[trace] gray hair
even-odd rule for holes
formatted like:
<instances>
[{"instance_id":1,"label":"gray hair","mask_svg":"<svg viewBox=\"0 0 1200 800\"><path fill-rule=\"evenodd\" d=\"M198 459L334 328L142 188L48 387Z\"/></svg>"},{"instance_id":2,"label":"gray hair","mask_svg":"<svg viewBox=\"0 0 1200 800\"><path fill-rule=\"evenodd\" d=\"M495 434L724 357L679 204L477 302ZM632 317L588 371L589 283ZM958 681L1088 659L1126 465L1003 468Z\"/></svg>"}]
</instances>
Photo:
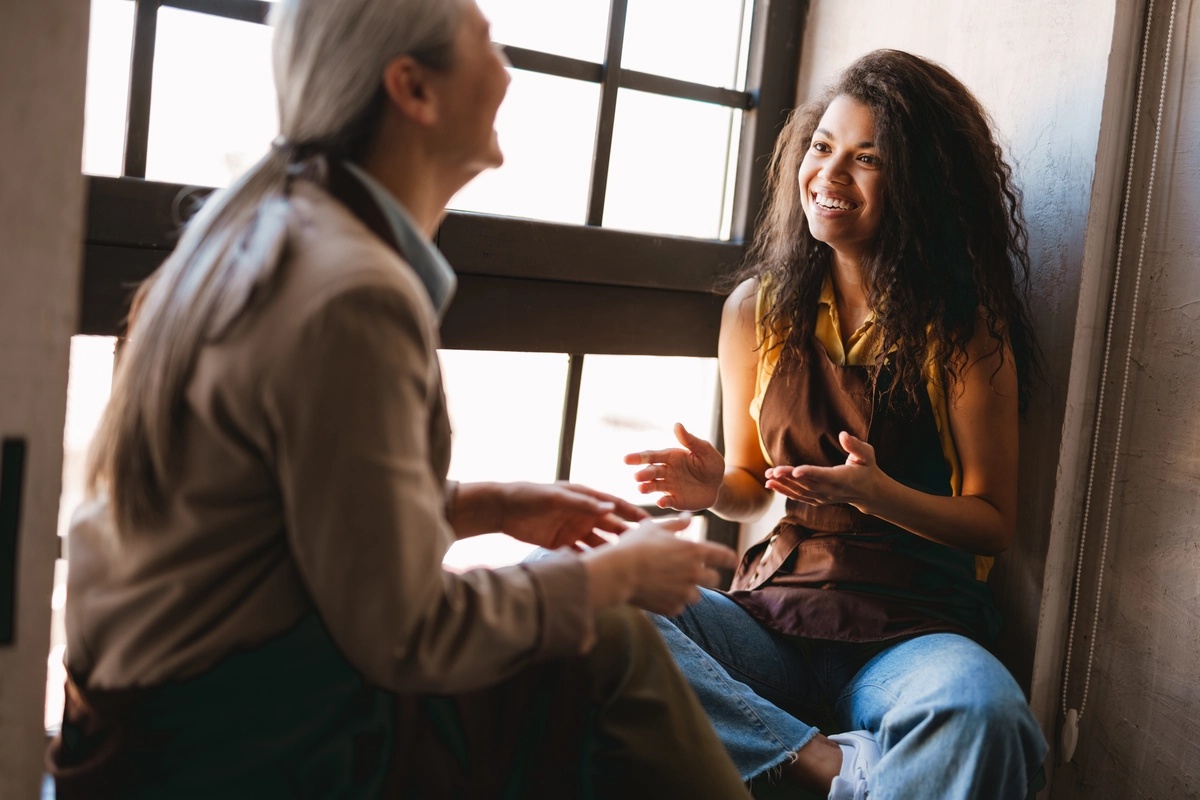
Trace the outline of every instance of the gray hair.
<instances>
[{"instance_id":1,"label":"gray hair","mask_svg":"<svg viewBox=\"0 0 1200 800\"><path fill-rule=\"evenodd\" d=\"M383 101L381 79L387 62L406 54L436 69L451 64L455 31L470 0L282 0L272 11L274 71L281 137L268 153L229 187L214 194L188 224L175 250L139 292L131 318L133 334L122 351L111 398L89 453L88 492L107 491L119 535L124 536L153 521L165 509L184 408L184 392L202 345L219 340L247 307L252 297L265 293L286 248L292 211L287 189L293 161L324 153L357 161L374 132Z\"/></svg>"}]
</instances>

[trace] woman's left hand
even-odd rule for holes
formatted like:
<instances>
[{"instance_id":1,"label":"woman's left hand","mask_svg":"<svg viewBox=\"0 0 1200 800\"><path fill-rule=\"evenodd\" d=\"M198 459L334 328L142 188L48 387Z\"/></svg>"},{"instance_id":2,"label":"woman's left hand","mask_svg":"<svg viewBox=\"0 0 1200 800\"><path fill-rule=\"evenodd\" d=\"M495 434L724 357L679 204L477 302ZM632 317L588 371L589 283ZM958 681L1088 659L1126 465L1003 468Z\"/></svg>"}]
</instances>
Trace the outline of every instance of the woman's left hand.
<instances>
[{"instance_id":1,"label":"woman's left hand","mask_svg":"<svg viewBox=\"0 0 1200 800\"><path fill-rule=\"evenodd\" d=\"M878 494L884 475L877 465L873 446L844 431L839 434L839 444L847 453L845 464L834 467L800 466L775 466L766 471L766 488L798 501L813 505L848 504L866 512L865 506Z\"/></svg>"},{"instance_id":2,"label":"woman's left hand","mask_svg":"<svg viewBox=\"0 0 1200 800\"><path fill-rule=\"evenodd\" d=\"M495 524L489 526L493 531L502 532L522 541L550 549L567 546L582 550L581 545L594 547L605 544L607 540L597 531L620 535L632 524L648 517L647 512L622 499L581 485L564 482L544 484L518 482L494 484Z\"/></svg>"}]
</instances>

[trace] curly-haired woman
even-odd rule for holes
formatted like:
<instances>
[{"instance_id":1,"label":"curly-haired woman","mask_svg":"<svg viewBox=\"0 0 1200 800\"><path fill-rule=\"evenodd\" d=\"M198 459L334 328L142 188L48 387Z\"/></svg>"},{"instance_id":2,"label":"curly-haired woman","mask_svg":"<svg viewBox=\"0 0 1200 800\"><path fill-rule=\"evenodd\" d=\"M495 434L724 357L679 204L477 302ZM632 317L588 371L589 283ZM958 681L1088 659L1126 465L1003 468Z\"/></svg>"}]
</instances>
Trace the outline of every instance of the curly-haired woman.
<instances>
[{"instance_id":1,"label":"curly-haired woman","mask_svg":"<svg viewBox=\"0 0 1200 800\"><path fill-rule=\"evenodd\" d=\"M762 515L776 493L786 496L786 513L768 537L746 552L729 593L706 592L702 603L658 624L746 780L774 771L832 798L1022 798L1045 753L1045 741L1016 682L987 650L1000 624L985 581L994 556L1012 544L1016 529L1018 419L1039 366L1023 294L1030 267L1018 193L982 106L947 70L912 54L882 49L855 61L821 100L795 111L778 141L770 168L768 204L749 255L745 278L725 303L719 346L726 453L676 427L683 448L630 454L642 492L660 492L659 506L711 510L731 520L750 520ZM816 726L850 733L825 737Z\"/></svg>"}]
</instances>

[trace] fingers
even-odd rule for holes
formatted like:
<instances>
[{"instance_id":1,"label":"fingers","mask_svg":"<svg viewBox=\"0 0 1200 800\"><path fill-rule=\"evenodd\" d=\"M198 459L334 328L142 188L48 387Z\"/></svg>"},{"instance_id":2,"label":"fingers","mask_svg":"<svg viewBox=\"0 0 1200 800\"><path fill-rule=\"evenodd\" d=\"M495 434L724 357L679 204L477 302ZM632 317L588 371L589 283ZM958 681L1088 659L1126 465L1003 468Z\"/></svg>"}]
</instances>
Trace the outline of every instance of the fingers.
<instances>
[{"instance_id":1,"label":"fingers","mask_svg":"<svg viewBox=\"0 0 1200 800\"><path fill-rule=\"evenodd\" d=\"M608 508L600 512L605 514L609 517L615 517L620 520L635 522L645 519L649 516L645 510L627 501L615 496L584 485L569 483L560 484L569 491L586 495L598 502L597 510L607 503ZM612 532L619 532L626 526L622 525L622 527Z\"/></svg>"},{"instance_id":2,"label":"fingers","mask_svg":"<svg viewBox=\"0 0 1200 800\"><path fill-rule=\"evenodd\" d=\"M699 602L701 598L699 586L691 585L678 592L664 592L635 597L634 604L649 612L668 617L674 617L680 614L689 606Z\"/></svg>"},{"instance_id":3,"label":"fingers","mask_svg":"<svg viewBox=\"0 0 1200 800\"><path fill-rule=\"evenodd\" d=\"M624 456L624 463L628 465L632 465L666 463L672 455L678 456L684 453L676 448L640 451L635 453L631 453Z\"/></svg>"},{"instance_id":4,"label":"fingers","mask_svg":"<svg viewBox=\"0 0 1200 800\"><path fill-rule=\"evenodd\" d=\"M649 466L634 473L633 480L640 482L646 482L666 479L671 471L671 467L662 463Z\"/></svg>"},{"instance_id":5,"label":"fingers","mask_svg":"<svg viewBox=\"0 0 1200 800\"><path fill-rule=\"evenodd\" d=\"M715 448L712 444L705 440L695 436L686 430L682 423L676 423L674 427L674 432L677 439L685 448L695 455L702 457L707 457L713 454L718 454Z\"/></svg>"},{"instance_id":6,"label":"fingers","mask_svg":"<svg viewBox=\"0 0 1200 800\"><path fill-rule=\"evenodd\" d=\"M728 547L714 542L698 542L694 544L698 549L703 564L709 568L724 568L729 569L737 566L738 558L736 552Z\"/></svg>"},{"instance_id":7,"label":"fingers","mask_svg":"<svg viewBox=\"0 0 1200 800\"><path fill-rule=\"evenodd\" d=\"M655 535L655 528L681 528L688 518L687 514L656 521L639 527L639 534L650 534L648 538L630 539L640 551L646 567L632 598L634 604L652 612L673 616L701 598L699 586L716 586L720 580L720 569L732 568L737 562L736 552L722 545L708 542L692 542L685 539Z\"/></svg>"},{"instance_id":8,"label":"fingers","mask_svg":"<svg viewBox=\"0 0 1200 800\"><path fill-rule=\"evenodd\" d=\"M805 467L785 467L773 467L767 470L765 487L769 490L781 494L791 499L820 506L830 501L825 493L827 489L826 482L815 471L819 468Z\"/></svg>"},{"instance_id":9,"label":"fingers","mask_svg":"<svg viewBox=\"0 0 1200 800\"><path fill-rule=\"evenodd\" d=\"M703 568L699 581L697 581L698 585L711 588L717 586L721 580L720 574L714 569L710 567Z\"/></svg>"},{"instance_id":10,"label":"fingers","mask_svg":"<svg viewBox=\"0 0 1200 800\"><path fill-rule=\"evenodd\" d=\"M604 515L594 522L594 527L602 531L615 534L620 534L629 529L631 523L610 512L609 514Z\"/></svg>"},{"instance_id":11,"label":"fingers","mask_svg":"<svg viewBox=\"0 0 1200 800\"><path fill-rule=\"evenodd\" d=\"M692 434L680 423L675 423L673 430L676 438L685 450L674 449L648 450L625 455L623 459L625 464L632 465L655 464L674 464L678 465L681 457L691 454L705 458L719 454L711 443Z\"/></svg>"},{"instance_id":12,"label":"fingers","mask_svg":"<svg viewBox=\"0 0 1200 800\"><path fill-rule=\"evenodd\" d=\"M690 450L694 449L695 443L699 440L686 430L682 423L677 422L673 427L674 434L681 445Z\"/></svg>"},{"instance_id":13,"label":"fingers","mask_svg":"<svg viewBox=\"0 0 1200 800\"><path fill-rule=\"evenodd\" d=\"M687 450L680 450L675 446L668 450L642 450L625 456L625 463L633 465L644 464L658 464L679 465L688 454Z\"/></svg>"},{"instance_id":14,"label":"fingers","mask_svg":"<svg viewBox=\"0 0 1200 800\"><path fill-rule=\"evenodd\" d=\"M649 514L644 509L625 500L617 498L612 498L616 505L615 512L620 519L629 522L639 522L648 518Z\"/></svg>"},{"instance_id":15,"label":"fingers","mask_svg":"<svg viewBox=\"0 0 1200 800\"><path fill-rule=\"evenodd\" d=\"M577 544L584 544L592 548L603 546L609 543L607 540L594 531L583 534L579 539Z\"/></svg>"},{"instance_id":16,"label":"fingers","mask_svg":"<svg viewBox=\"0 0 1200 800\"><path fill-rule=\"evenodd\" d=\"M605 499L601 499L579 491L571 487L561 487L565 490L558 495L559 511L572 515L577 515L593 518L590 524L601 529L617 533L622 532L628 526L621 520L613 514L616 507L614 502Z\"/></svg>"},{"instance_id":17,"label":"fingers","mask_svg":"<svg viewBox=\"0 0 1200 800\"><path fill-rule=\"evenodd\" d=\"M839 433L839 443L848 455L847 463L866 465L873 463L874 457L874 450L873 446L845 431Z\"/></svg>"},{"instance_id":18,"label":"fingers","mask_svg":"<svg viewBox=\"0 0 1200 800\"><path fill-rule=\"evenodd\" d=\"M825 495L811 490L796 482L789 479L769 480L766 485L768 489L791 499L815 505L822 505L829 502L829 498Z\"/></svg>"},{"instance_id":19,"label":"fingers","mask_svg":"<svg viewBox=\"0 0 1200 800\"><path fill-rule=\"evenodd\" d=\"M677 515L655 518L649 521L653 525L665 531L673 533L681 531L687 528L691 524L692 515L687 512L683 512Z\"/></svg>"}]
</instances>

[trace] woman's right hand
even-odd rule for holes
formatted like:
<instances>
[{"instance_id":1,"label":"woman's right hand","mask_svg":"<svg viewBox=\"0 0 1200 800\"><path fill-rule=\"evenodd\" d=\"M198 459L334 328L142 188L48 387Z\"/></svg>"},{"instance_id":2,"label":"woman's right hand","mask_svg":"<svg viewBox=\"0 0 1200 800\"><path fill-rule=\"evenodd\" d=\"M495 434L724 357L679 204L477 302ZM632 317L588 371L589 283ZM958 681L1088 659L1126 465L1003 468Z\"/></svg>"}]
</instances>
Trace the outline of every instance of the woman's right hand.
<instances>
[{"instance_id":1,"label":"woman's right hand","mask_svg":"<svg viewBox=\"0 0 1200 800\"><path fill-rule=\"evenodd\" d=\"M710 542L697 542L679 538L675 534L689 526L690 515L646 520L622 534L615 543L592 550L582 557L588 570L593 610L628 603L654 613L671 616L681 613L685 607L700 600L699 585L714 586L719 580L718 569L732 569L737 563L736 553L728 547Z\"/></svg>"},{"instance_id":2,"label":"woman's right hand","mask_svg":"<svg viewBox=\"0 0 1200 800\"><path fill-rule=\"evenodd\" d=\"M683 448L643 451L626 455L623 462L632 465L647 465L634 474L640 493L647 494L657 492L663 493L655 502L659 507L690 511L705 509L715 504L724 478L725 462L720 452L708 442L692 435L679 423L675 423L674 433Z\"/></svg>"}]
</instances>

